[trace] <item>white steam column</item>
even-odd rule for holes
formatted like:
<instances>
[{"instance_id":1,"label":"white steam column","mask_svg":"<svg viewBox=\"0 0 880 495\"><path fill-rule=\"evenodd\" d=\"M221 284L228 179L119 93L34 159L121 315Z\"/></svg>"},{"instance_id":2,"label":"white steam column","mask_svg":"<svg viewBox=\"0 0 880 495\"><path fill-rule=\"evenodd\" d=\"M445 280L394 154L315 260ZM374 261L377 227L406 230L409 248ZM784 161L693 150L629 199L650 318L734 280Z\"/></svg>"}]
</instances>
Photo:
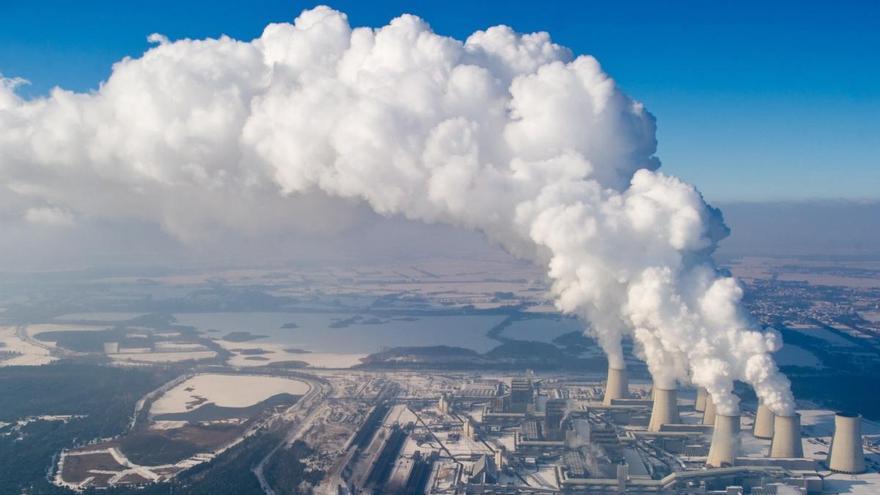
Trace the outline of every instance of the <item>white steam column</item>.
<instances>
[{"instance_id":1,"label":"white steam column","mask_svg":"<svg viewBox=\"0 0 880 495\"><path fill-rule=\"evenodd\" d=\"M702 424L707 425L714 425L716 417L716 406L711 396L707 395L704 412L702 420Z\"/></svg>"},{"instance_id":2,"label":"white steam column","mask_svg":"<svg viewBox=\"0 0 880 495\"><path fill-rule=\"evenodd\" d=\"M611 405L613 399L617 399L626 398L628 395L628 378L626 369L616 368L609 366L603 402L604 405Z\"/></svg>"},{"instance_id":3,"label":"white steam column","mask_svg":"<svg viewBox=\"0 0 880 495\"><path fill-rule=\"evenodd\" d=\"M662 424L675 424L680 423L677 401L677 393L676 389L663 389L655 386L653 390L654 392L654 397L651 417L649 423L648 430L653 432L660 431Z\"/></svg>"},{"instance_id":4,"label":"white steam column","mask_svg":"<svg viewBox=\"0 0 880 495\"><path fill-rule=\"evenodd\" d=\"M757 410L753 427L753 436L762 439L772 439L774 430L774 414L767 406L761 403Z\"/></svg>"},{"instance_id":5,"label":"white steam column","mask_svg":"<svg viewBox=\"0 0 880 495\"><path fill-rule=\"evenodd\" d=\"M865 460L862 446L861 425L861 415L849 413L837 413L835 417L835 430L828 458L828 466L832 471L850 474L857 474L865 472Z\"/></svg>"},{"instance_id":6,"label":"white steam column","mask_svg":"<svg viewBox=\"0 0 880 495\"><path fill-rule=\"evenodd\" d=\"M698 412L703 412L706 407L707 397L708 393L706 389L700 386L697 390L697 394L694 409Z\"/></svg>"},{"instance_id":7,"label":"white steam column","mask_svg":"<svg viewBox=\"0 0 880 495\"><path fill-rule=\"evenodd\" d=\"M733 466L739 447L740 419L740 415L728 415L718 414L715 418L715 424L710 448L707 460L707 466L716 467Z\"/></svg>"},{"instance_id":8,"label":"white steam column","mask_svg":"<svg viewBox=\"0 0 880 495\"><path fill-rule=\"evenodd\" d=\"M795 414L790 416L775 416L774 425L774 432L770 448L770 458L803 458L803 449L800 428L800 414Z\"/></svg>"}]
</instances>

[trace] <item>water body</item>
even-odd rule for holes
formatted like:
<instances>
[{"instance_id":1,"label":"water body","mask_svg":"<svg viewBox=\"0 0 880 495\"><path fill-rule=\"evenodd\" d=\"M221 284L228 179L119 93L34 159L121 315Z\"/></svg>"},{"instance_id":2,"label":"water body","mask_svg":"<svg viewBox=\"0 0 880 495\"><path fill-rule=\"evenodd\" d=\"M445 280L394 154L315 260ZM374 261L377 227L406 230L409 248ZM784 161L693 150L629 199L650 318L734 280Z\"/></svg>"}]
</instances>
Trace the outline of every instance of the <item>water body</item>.
<instances>
[{"instance_id":1,"label":"water body","mask_svg":"<svg viewBox=\"0 0 880 495\"><path fill-rule=\"evenodd\" d=\"M218 336L233 332L248 332L267 336L253 342L277 344L314 352L351 353L374 353L390 347L444 345L462 347L485 353L499 344L486 336L487 332L504 319L504 315L451 315L447 316L391 317L366 314L356 315L349 313L290 313L250 312L246 313L194 313L174 314L180 324L192 326L203 332L213 329L221 332L208 335ZM297 328L281 329L287 323L295 323Z\"/></svg>"},{"instance_id":2,"label":"water body","mask_svg":"<svg viewBox=\"0 0 880 495\"><path fill-rule=\"evenodd\" d=\"M548 317L528 318L518 320L513 322L503 330L501 336L515 340L523 340L553 343L553 340L562 335L572 332L583 332L584 328L584 323L577 319L553 316Z\"/></svg>"}]
</instances>

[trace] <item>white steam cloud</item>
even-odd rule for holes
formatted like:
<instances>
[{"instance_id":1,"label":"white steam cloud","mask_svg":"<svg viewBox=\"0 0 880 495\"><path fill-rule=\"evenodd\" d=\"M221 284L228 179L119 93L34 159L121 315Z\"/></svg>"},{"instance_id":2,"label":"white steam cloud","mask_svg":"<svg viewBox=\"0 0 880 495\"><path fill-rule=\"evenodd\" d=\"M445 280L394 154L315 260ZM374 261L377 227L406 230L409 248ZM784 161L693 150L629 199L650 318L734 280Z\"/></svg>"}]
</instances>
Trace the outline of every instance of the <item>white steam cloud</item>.
<instances>
[{"instance_id":1,"label":"white steam cloud","mask_svg":"<svg viewBox=\"0 0 880 495\"><path fill-rule=\"evenodd\" d=\"M140 58L118 61L110 78L95 92L85 94L56 89L47 97L26 101L15 94L16 79L0 83L0 169L6 190L43 208L27 214L33 220L116 217L156 222L182 239L197 236L212 228L282 228L292 221L286 211L290 202L320 194L363 201L379 213L428 222L443 222L482 232L514 254L546 267L559 310L584 316L614 366L624 366L620 339L631 335L659 386L691 382L708 388L723 414L733 413L739 405L731 390L735 379L750 383L764 402L778 414L791 414L793 402L787 379L779 373L771 355L781 344L778 334L758 332L740 308L741 289L734 280L718 273L709 255L727 231L719 216L692 186L657 171L655 121L641 104L622 93L591 56L574 56L543 33L519 35L503 25L474 33L464 42L435 34L423 20L406 14L379 29L351 28L345 15L323 6L303 12L293 24L271 24L259 38L247 43L229 38L173 41L156 34L149 39L157 44Z\"/></svg>"}]
</instances>

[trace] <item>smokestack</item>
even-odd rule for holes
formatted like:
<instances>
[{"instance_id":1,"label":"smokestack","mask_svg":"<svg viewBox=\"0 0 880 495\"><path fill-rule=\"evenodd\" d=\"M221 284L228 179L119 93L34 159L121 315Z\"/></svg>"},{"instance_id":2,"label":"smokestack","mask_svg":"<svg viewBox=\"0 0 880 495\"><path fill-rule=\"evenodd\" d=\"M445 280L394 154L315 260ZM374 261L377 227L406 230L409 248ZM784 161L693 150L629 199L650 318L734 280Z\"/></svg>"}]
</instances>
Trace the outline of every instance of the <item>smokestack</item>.
<instances>
[{"instance_id":1,"label":"smokestack","mask_svg":"<svg viewBox=\"0 0 880 495\"><path fill-rule=\"evenodd\" d=\"M766 439L772 439L774 430L774 414L767 406L761 403L757 410L753 427L753 436L757 438Z\"/></svg>"},{"instance_id":2,"label":"smokestack","mask_svg":"<svg viewBox=\"0 0 880 495\"><path fill-rule=\"evenodd\" d=\"M736 457L739 445L740 421L740 415L726 415L718 414L715 418L715 424L711 444L707 461L707 466L716 467L732 466Z\"/></svg>"},{"instance_id":3,"label":"smokestack","mask_svg":"<svg viewBox=\"0 0 880 495\"><path fill-rule=\"evenodd\" d=\"M828 466L832 471L850 474L857 474L865 472L865 460L862 446L861 425L861 418L859 414L842 412L835 415L835 430L828 458Z\"/></svg>"},{"instance_id":4,"label":"smokestack","mask_svg":"<svg viewBox=\"0 0 880 495\"><path fill-rule=\"evenodd\" d=\"M695 410L699 412L703 412L706 407L706 399L708 394L706 389L702 387L697 388L697 393L695 405Z\"/></svg>"},{"instance_id":5,"label":"smokestack","mask_svg":"<svg viewBox=\"0 0 880 495\"><path fill-rule=\"evenodd\" d=\"M674 424L680 422L677 402L677 391L674 389L665 389L654 387L654 398L651 417L648 428L649 431L660 431L661 425L666 424Z\"/></svg>"},{"instance_id":6,"label":"smokestack","mask_svg":"<svg viewBox=\"0 0 880 495\"><path fill-rule=\"evenodd\" d=\"M803 458L803 449L800 428L800 414L795 414L791 416L775 416L774 425L774 432L771 443L770 452L770 457L775 458Z\"/></svg>"},{"instance_id":7,"label":"smokestack","mask_svg":"<svg viewBox=\"0 0 880 495\"><path fill-rule=\"evenodd\" d=\"M714 401L711 396L707 394L705 405L704 413L702 421L702 424L709 425L714 425L716 417L716 407Z\"/></svg>"},{"instance_id":8,"label":"smokestack","mask_svg":"<svg viewBox=\"0 0 880 495\"><path fill-rule=\"evenodd\" d=\"M618 399L628 397L628 378L626 369L620 369L609 366L608 371L603 403L605 405L611 405L612 399Z\"/></svg>"}]
</instances>

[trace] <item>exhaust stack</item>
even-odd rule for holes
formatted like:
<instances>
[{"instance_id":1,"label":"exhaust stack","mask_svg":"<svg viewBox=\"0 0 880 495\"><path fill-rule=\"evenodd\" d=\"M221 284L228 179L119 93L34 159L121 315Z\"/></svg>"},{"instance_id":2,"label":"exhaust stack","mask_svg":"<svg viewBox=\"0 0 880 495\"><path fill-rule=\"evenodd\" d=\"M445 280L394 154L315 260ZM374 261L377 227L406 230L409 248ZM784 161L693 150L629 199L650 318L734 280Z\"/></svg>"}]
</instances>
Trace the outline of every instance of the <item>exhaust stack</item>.
<instances>
[{"instance_id":1,"label":"exhaust stack","mask_svg":"<svg viewBox=\"0 0 880 495\"><path fill-rule=\"evenodd\" d=\"M695 407L694 407L697 412L701 412L705 411L706 405L706 401L708 393L706 389L700 386L697 390L697 394L696 398Z\"/></svg>"},{"instance_id":2,"label":"exhaust stack","mask_svg":"<svg viewBox=\"0 0 880 495\"><path fill-rule=\"evenodd\" d=\"M753 436L762 439L772 439L774 431L774 415L770 409L762 403L758 407L756 414L753 429Z\"/></svg>"},{"instance_id":3,"label":"exhaust stack","mask_svg":"<svg viewBox=\"0 0 880 495\"><path fill-rule=\"evenodd\" d=\"M654 387L654 398L651 417L648 428L649 431L660 431L662 424L675 424L680 422L677 400L677 389L663 389Z\"/></svg>"},{"instance_id":4,"label":"exhaust stack","mask_svg":"<svg viewBox=\"0 0 880 495\"><path fill-rule=\"evenodd\" d=\"M716 417L716 406L711 396L707 394L705 405L704 413L702 421L702 424L707 425L714 425Z\"/></svg>"},{"instance_id":5,"label":"exhaust stack","mask_svg":"<svg viewBox=\"0 0 880 495\"><path fill-rule=\"evenodd\" d=\"M739 446L740 422L740 415L726 415L718 414L715 418L715 424L710 448L706 464L710 467L718 467L733 466Z\"/></svg>"},{"instance_id":6,"label":"exhaust stack","mask_svg":"<svg viewBox=\"0 0 880 495\"><path fill-rule=\"evenodd\" d=\"M857 474L865 472L865 460L862 446L861 425L861 415L841 412L835 415L835 430L828 458L828 465L831 471L850 474Z\"/></svg>"},{"instance_id":7,"label":"exhaust stack","mask_svg":"<svg viewBox=\"0 0 880 495\"><path fill-rule=\"evenodd\" d=\"M619 399L628 397L628 378L626 369L622 369L614 368L609 366L603 402L604 405L611 405L613 399Z\"/></svg>"},{"instance_id":8,"label":"exhaust stack","mask_svg":"<svg viewBox=\"0 0 880 495\"><path fill-rule=\"evenodd\" d=\"M803 458L803 449L800 428L800 415L796 414L791 416L775 416L774 425L774 432L771 443L770 450L770 458Z\"/></svg>"}]
</instances>

